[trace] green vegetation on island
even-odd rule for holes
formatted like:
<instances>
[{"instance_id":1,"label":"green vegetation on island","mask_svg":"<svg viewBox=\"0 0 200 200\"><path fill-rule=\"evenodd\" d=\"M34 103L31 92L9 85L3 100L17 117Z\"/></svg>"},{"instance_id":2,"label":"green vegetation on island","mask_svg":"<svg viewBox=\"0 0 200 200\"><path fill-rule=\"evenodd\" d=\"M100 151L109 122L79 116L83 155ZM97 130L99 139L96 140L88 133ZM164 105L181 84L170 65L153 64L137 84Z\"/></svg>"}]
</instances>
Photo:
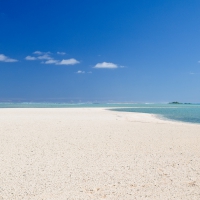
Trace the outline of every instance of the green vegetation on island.
<instances>
[{"instance_id":1,"label":"green vegetation on island","mask_svg":"<svg viewBox=\"0 0 200 200\"><path fill-rule=\"evenodd\" d=\"M190 103L183 103L175 101L173 102L169 102L169 104L192 104Z\"/></svg>"},{"instance_id":2,"label":"green vegetation on island","mask_svg":"<svg viewBox=\"0 0 200 200\"><path fill-rule=\"evenodd\" d=\"M170 104L182 104L182 103L175 101L173 102L168 103Z\"/></svg>"}]
</instances>

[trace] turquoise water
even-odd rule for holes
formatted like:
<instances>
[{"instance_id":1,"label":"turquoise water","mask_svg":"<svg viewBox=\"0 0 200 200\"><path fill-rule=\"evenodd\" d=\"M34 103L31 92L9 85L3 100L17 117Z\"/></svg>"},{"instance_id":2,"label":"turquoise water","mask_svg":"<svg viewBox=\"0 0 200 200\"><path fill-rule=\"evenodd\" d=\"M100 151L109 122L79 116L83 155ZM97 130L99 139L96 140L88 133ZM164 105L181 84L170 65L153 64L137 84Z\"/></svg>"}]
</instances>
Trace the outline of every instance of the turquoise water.
<instances>
[{"instance_id":1,"label":"turquoise water","mask_svg":"<svg viewBox=\"0 0 200 200\"><path fill-rule=\"evenodd\" d=\"M81 104L51 103L0 103L0 108L73 108L94 107L105 107L114 111L133 112L137 112L155 114L159 117L162 118L167 118L167 119L180 121L194 123L200 123L200 104L102 104L86 103Z\"/></svg>"},{"instance_id":2,"label":"turquoise water","mask_svg":"<svg viewBox=\"0 0 200 200\"><path fill-rule=\"evenodd\" d=\"M113 109L117 111L134 112L147 113L151 114L155 114L160 118L164 118L172 120L180 121L185 122L196 123L200 123L200 105L198 104L176 104L178 105L172 104L147 104L141 105L143 104L138 104L138 105L127 108L119 108Z\"/></svg>"}]
</instances>

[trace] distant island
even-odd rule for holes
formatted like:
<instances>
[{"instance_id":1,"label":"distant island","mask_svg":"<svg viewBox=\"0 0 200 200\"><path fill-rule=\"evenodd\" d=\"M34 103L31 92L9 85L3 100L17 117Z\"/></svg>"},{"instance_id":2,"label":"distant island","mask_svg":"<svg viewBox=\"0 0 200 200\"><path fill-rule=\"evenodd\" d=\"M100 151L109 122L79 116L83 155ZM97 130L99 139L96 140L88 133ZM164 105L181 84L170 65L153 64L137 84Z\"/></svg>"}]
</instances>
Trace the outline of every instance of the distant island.
<instances>
[{"instance_id":1,"label":"distant island","mask_svg":"<svg viewBox=\"0 0 200 200\"><path fill-rule=\"evenodd\" d=\"M169 104L184 104L176 101L174 102L169 102Z\"/></svg>"},{"instance_id":2,"label":"distant island","mask_svg":"<svg viewBox=\"0 0 200 200\"><path fill-rule=\"evenodd\" d=\"M169 102L169 104L192 104L190 103L183 103L175 101L176 102Z\"/></svg>"}]
</instances>

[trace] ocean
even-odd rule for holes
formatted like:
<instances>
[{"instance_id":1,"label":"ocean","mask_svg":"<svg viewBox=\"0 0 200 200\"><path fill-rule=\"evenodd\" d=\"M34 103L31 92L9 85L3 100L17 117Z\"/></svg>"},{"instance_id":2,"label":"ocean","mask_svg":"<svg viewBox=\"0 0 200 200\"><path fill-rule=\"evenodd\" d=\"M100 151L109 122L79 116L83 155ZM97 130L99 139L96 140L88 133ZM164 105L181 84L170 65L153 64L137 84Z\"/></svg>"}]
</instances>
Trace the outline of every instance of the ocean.
<instances>
[{"instance_id":1,"label":"ocean","mask_svg":"<svg viewBox=\"0 0 200 200\"><path fill-rule=\"evenodd\" d=\"M113 111L132 112L136 112L154 114L159 118L185 122L196 123L200 123L200 104L137 104L129 103L131 104L119 103L108 103L104 104L94 103L77 103L73 104L61 103L0 103L0 108L70 108L99 107L105 107Z\"/></svg>"},{"instance_id":2,"label":"ocean","mask_svg":"<svg viewBox=\"0 0 200 200\"><path fill-rule=\"evenodd\" d=\"M179 121L193 123L199 123L200 125L200 105L198 104L153 104L136 104L138 105L134 105L131 107L125 108L120 108L112 109L117 111L132 112L137 112L144 113L155 114L158 118L171 120L175 121Z\"/></svg>"}]
</instances>

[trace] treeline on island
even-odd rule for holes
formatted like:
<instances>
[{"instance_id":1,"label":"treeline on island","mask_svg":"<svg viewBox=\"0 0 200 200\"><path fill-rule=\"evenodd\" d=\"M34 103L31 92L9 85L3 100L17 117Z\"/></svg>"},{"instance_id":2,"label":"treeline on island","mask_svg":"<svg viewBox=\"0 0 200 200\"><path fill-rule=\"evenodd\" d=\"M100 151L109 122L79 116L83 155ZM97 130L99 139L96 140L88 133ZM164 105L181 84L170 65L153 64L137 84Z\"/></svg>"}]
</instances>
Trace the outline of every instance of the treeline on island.
<instances>
[{"instance_id":1,"label":"treeline on island","mask_svg":"<svg viewBox=\"0 0 200 200\"><path fill-rule=\"evenodd\" d=\"M190 103L183 103L175 101L173 102L169 102L169 104L192 104Z\"/></svg>"}]
</instances>

